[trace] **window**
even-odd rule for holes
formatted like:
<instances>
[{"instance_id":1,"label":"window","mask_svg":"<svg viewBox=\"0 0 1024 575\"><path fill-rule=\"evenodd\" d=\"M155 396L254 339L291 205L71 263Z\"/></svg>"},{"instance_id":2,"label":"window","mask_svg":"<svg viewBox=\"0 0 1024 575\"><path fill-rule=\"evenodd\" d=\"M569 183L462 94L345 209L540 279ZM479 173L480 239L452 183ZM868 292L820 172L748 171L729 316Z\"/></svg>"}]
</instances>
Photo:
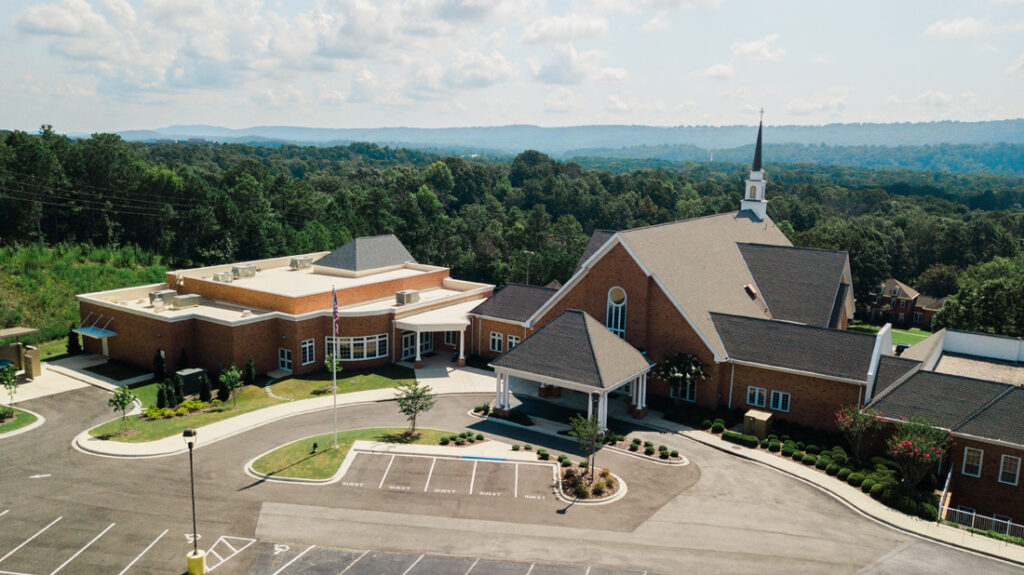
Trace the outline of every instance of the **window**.
<instances>
[{"instance_id":1,"label":"window","mask_svg":"<svg viewBox=\"0 0 1024 575\"><path fill-rule=\"evenodd\" d=\"M874 304L879 306L882 302L882 295L880 292L879 294L875 294L874 300Z\"/></svg>"},{"instance_id":2,"label":"window","mask_svg":"<svg viewBox=\"0 0 1024 575\"><path fill-rule=\"evenodd\" d=\"M747 393L747 404L759 407L764 407L766 402L766 392L765 388L750 386L749 385Z\"/></svg>"},{"instance_id":3,"label":"window","mask_svg":"<svg viewBox=\"0 0 1024 575\"><path fill-rule=\"evenodd\" d=\"M913 315L913 322L917 324L921 323L923 319L923 316L921 312L914 312Z\"/></svg>"},{"instance_id":4,"label":"window","mask_svg":"<svg viewBox=\"0 0 1024 575\"><path fill-rule=\"evenodd\" d=\"M457 346L459 339L459 331L446 331L444 337L444 341L445 345L452 346Z\"/></svg>"},{"instance_id":5,"label":"window","mask_svg":"<svg viewBox=\"0 0 1024 575\"><path fill-rule=\"evenodd\" d=\"M502 352L502 334L497 332L490 332L490 351L500 353Z\"/></svg>"},{"instance_id":6,"label":"window","mask_svg":"<svg viewBox=\"0 0 1024 575\"><path fill-rule=\"evenodd\" d=\"M511 335L507 335L507 350L511 351L513 349L520 343L520 337Z\"/></svg>"},{"instance_id":7,"label":"window","mask_svg":"<svg viewBox=\"0 0 1024 575\"><path fill-rule=\"evenodd\" d=\"M899 288L897 287L893 287L891 291L891 297L894 298L898 295L899 291Z\"/></svg>"},{"instance_id":8,"label":"window","mask_svg":"<svg viewBox=\"0 0 1024 575\"><path fill-rule=\"evenodd\" d=\"M315 362L315 340L310 339L302 342L301 345L301 365L308 365Z\"/></svg>"},{"instance_id":9,"label":"window","mask_svg":"<svg viewBox=\"0 0 1024 575\"><path fill-rule=\"evenodd\" d=\"M682 385L672 385L670 388L670 397L679 399L690 402L696 402L696 382L694 381L684 382Z\"/></svg>"},{"instance_id":10,"label":"window","mask_svg":"<svg viewBox=\"0 0 1024 575\"><path fill-rule=\"evenodd\" d=\"M1009 528L1012 523L1012 517L998 514L993 514L992 530L1004 534L1008 534Z\"/></svg>"},{"instance_id":11,"label":"window","mask_svg":"<svg viewBox=\"0 0 1024 575\"><path fill-rule=\"evenodd\" d=\"M1001 459L999 481L1001 483L1017 486L1018 483L1021 461L1019 457L1007 455L1003 455Z\"/></svg>"},{"instance_id":12,"label":"window","mask_svg":"<svg viewBox=\"0 0 1024 575\"><path fill-rule=\"evenodd\" d=\"M771 398L770 409L785 412L789 412L791 395L787 393L776 391L771 391Z\"/></svg>"},{"instance_id":13,"label":"window","mask_svg":"<svg viewBox=\"0 0 1024 575\"><path fill-rule=\"evenodd\" d=\"M899 301L899 306L898 304L899 309L905 309L907 301L902 299L900 300Z\"/></svg>"},{"instance_id":14,"label":"window","mask_svg":"<svg viewBox=\"0 0 1024 575\"><path fill-rule=\"evenodd\" d=\"M903 324L905 319L905 314L903 313L899 313L898 316L898 322L899 324Z\"/></svg>"},{"instance_id":15,"label":"window","mask_svg":"<svg viewBox=\"0 0 1024 575\"><path fill-rule=\"evenodd\" d=\"M607 296L606 317L606 326L611 332L624 339L625 333L626 303L626 292L620 287L617 286L610 289Z\"/></svg>"},{"instance_id":16,"label":"window","mask_svg":"<svg viewBox=\"0 0 1024 575\"><path fill-rule=\"evenodd\" d=\"M983 457L983 450L973 448L969 447L965 447L964 454L964 459L962 467L962 474L974 477L980 477Z\"/></svg>"},{"instance_id":17,"label":"window","mask_svg":"<svg viewBox=\"0 0 1024 575\"><path fill-rule=\"evenodd\" d=\"M756 186L752 185L751 186L749 190L748 199L755 199L756 193Z\"/></svg>"},{"instance_id":18,"label":"window","mask_svg":"<svg viewBox=\"0 0 1024 575\"><path fill-rule=\"evenodd\" d=\"M342 361L354 361L386 357L388 353L388 335L383 333L378 335L350 337L337 337L337 358ZM329 336L325 338L325 353L335 353L335 338Z\"/></svg>"}]
</instances>

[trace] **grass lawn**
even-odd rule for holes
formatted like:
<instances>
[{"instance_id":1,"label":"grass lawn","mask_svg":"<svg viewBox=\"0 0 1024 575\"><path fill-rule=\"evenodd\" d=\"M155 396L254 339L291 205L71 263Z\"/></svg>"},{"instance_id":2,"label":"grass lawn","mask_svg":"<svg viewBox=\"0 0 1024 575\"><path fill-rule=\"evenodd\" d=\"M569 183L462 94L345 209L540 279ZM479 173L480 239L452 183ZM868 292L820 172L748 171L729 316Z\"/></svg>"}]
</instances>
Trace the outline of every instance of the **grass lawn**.
<instances>
[{"instance_id":1,"label":"grass lawn","mask_svg":"<svg viewBox=\"0 0 1024 575\"><path fill-rule=\"evenodd\" d=\"M85 370L116 381L122 381L151 373L151 371L142 369L114 360L110 360L103 364L84 368Z\"/></svg>"},{"instance_id":2,"label":"grass lawn","mask_svg":"<svg viewBox=\"0 0 1024 575\"><path fill-rule=\"evenodd\" d=\"M411 437L404 435L406 428L370 428L344 431L338 432L338 449L333 449L333 432L300 440L283 446L263 456L253 463L252 468L259 473L281 477L312 479L328 479L336 473L355 440L366 440L404 444L437 444L441 438L454 434L450 432L427 429L418 429L419 436ZM314 441L322 447L315 454L311 453L311 447Z\"/></svg>"},{"instance_id":3,"label":"grass lawn","mask_svg":"<svg viewBox=\"0 0 1024 575\"><path fill-rule=\"evenodd\" d=\"M37 417L34 415L16 408L13 408L16 416L12 419L7 419L2 423L0 423L0 434L12 431L26 426L36 421Z\"/></svg>"},{"instance_id":4,"label":"grass lawn","mask_svg":"<svg viewBox=\"0 0 1024 575\"><path fill-rule=\"evenodd\" d=\"M143 409L148 407L157 405L157 399L159 383L154 381L131 385L129 388L138 398L141 401Z\"/></svg>"},{"instance_id":5,"label":"grass lawn","mask_svg":"<svg viewBox=\"0 0 1024 575\"><path fill-rule=\"evenodd\" d=\"M41 361L49 361L68 357L66 352L67 338L63 338L40 343L39 346Z\"/></svg>"},{"instance_id":6,"label":"grass lawn","mask_svg":"<svg viewBox=\"0 0 1024 575\"><path fill-rule=\"evenodd\" d=\"M372 371L362 370L345 370L338 373L338 394L344 393L394 387L401 383L414 381L415 377L414 371L408 368L392 364ZM332 376L330 372L322 370L312 374L279 380L271 385L271 390L279 396L298 400L332 394L331 386Z\"/></svg>"},{"instance_id":7,"label":"grass lawn","mask_svg":"<svg viewBox=\"0 0 1024 575\"><path fill-rule=\"evenodd\" d=\"M907 330L892 328L892 336L894 345L904 344L913 345L929 337L933 333L915 328ZM856 331L874 334L878 332L880 328L879 326L863 325L858 325L847 328L851 331Z\"/></svg>"}]
</instances>

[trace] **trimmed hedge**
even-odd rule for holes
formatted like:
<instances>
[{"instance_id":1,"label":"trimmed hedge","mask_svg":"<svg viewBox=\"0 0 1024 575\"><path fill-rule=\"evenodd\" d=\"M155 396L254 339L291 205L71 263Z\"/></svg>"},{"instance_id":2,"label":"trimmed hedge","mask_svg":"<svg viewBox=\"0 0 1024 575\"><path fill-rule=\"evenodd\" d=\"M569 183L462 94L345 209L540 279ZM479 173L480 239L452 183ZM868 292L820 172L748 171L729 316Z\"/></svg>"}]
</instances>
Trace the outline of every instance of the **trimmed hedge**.
<instances>
[{"instance_id":1,"label":"trimmed hedge","mask_svg":"<svg viewBox=\"0 0 1024 575\"><path fill-rule=\"evenodd\" d=\"M792 447L788 446L781 448L781 455L785 457L791 457L795 451L796 450Z\"/></svg>"},{"instance_id":2,"label":"trimmed hedge","mask_svg":"<svg viewBox=\"0 0 1024 575\"><path fill-rule=\"evenodd\" d=\"M768 445L768 450L771 452L779 452L781 448L781 444L777 441L771 441Z\"/></svg>"},{"instance_id":3,"label":"trimmed hedge","mask_svg":"<svg viewBox=\"0 0 1024 575\"><path fill-rule=\"evenodd\" d=\"M875 480L870 477L868 477L861 483L860 488L862 492L866 493L870 493L871 489L877 484Z\"/></svg>"},{"instance_id":4,"label":"trimmed hedge","mask_svg":"<svg viewBox=\"0 0 1024 575\"><path fill-rule=\"evenodd\" d=\"M859 487L865 479L865 476L861 473L852 473L848 476L846 480L848 484L854 487Z\"/></svg>"},{"instance_id":5,"label":"trimmed hedge","mask_svg":"<svg viewBox=\"0 0 1024 575\"><path fill-rule=\"evenodd\" d=\"M808 453L803 456L801 460L802 464L809 466L817 464L818 457L816 455Z\"/></svg>"},{"instance_id":6,"label":"trimmed hedge","mask_svg":"<svg viewBox=\"0 0 1024 575\"><path fill-rule=\"evenodd\" d=\"M804 453L798 450L797 450L793 452L792 458L797 461L801 461L804 456Z\"/></svg>"},{"instance_id":7,"label":"trimmed hedge","mask_svg":"<svg viewBox=\"0 0 1024 575\"><path fill-rule=\"evenodd\" d=\"M723 432L725 428L724 429L724 424L719 422L715 422L717 423L714 423L711 429L712 429L712 433L718 434Z\"/></svg>"},{"instance_id":8,"label":"trimmed hedge","mask_svg":"<svg viewBox=\"0 0 1024 575\"><path fill-rule=\"evenodd\" d=\"M756 449L759 445L760 441L756 436L737 433L729 431L724 431L722 434L722 439L728 441Z\"/></svg>"},{"instance_id":9,"label":"trimmed hedge","mask_svg":"<svg viewBox=\"0 0 1024 575\"><path fill-rule=\"evenodd\" d=\"M842 467L837 473L836 477L841 481L846 481L851 474L852 474L852 470L850 468Z\"/></svg>"},{"instance_id":10,"label":"trimmed hedge","mask_svg":"<svg viewBox=\"0 0 1024 575\"><path fill-rule=\"evenodd\" d=\"M815 464L816 469L825 470L832 464L831 458L823 456L819 456L817 461Z\"/></svg>"},{"instance_id":11,"label":"trimmed hedge","mask_svg":"<svg viewBox=\"0 0 1024 575\"><path fill-rule=\"evenodd\" d=\"M832 462L826 469L826 473L831 476L836 476L842 467L838 463Z\"/></svg>"}]
</instances>

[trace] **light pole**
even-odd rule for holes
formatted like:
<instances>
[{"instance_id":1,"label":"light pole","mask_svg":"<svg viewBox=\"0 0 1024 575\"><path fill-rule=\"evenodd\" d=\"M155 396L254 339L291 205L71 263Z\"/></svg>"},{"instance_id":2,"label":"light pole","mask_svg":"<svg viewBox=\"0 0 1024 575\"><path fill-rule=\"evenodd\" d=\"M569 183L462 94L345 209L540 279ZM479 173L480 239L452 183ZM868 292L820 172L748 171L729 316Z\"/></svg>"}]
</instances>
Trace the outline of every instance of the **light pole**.
<instances>
[{"instance_id":1,"label":"light pole","mask_svg":"<svg viewBox=\"0 0 1024 575\"><path fill-rule=\"evenodd\" d=\"M189 453L190 479L191 491L193 534L192 538L194 546L193 552L187 556L188 575L200 575L206 572L205 552L198 551L198 536L196 524L196 511L195 498L194 475L193 452L194 446L197 441L197 430L189 428L184 430L182 436L188 447Z\"/></svg>"},{"instance_id":2,"label":"light pole","mask_svg":"<svg viewBox=\"0 0 1024 575\"><path fill-rule=\"evenodd\" d=\"M527 264L526 281L526 285L530 285L529 276L530 260L532 255L536 252L528 250L523 250L521 253L527 256Z\"/></svg>"}]
</instances>

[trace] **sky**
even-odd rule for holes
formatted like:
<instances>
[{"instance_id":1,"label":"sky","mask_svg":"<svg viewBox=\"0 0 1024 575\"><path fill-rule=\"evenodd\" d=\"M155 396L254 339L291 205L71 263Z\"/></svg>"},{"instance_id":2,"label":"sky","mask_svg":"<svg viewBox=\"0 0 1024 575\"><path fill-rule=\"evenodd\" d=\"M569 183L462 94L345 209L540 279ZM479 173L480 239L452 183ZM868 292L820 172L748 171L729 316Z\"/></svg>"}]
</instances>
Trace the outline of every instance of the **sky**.
<instances>
[{"instance_id":1,"label":"sky","mask_svg":"<svg viewBox=\"0 0 1024 575\"><path fill-rule=\"evenodd\" d=\"M0 11L0 128L36 131L44 123L63 133L154 128L177 124L207 124L235 128L268 124L335 128L488 126L514 124L565 126L593 124L696 125L756 124L761 107L767 124L811 124L869 122L973 121L1024 117L1024 0L830 1L646 0L265 0L3 0Z\"/></svg>"}]
</instances>

